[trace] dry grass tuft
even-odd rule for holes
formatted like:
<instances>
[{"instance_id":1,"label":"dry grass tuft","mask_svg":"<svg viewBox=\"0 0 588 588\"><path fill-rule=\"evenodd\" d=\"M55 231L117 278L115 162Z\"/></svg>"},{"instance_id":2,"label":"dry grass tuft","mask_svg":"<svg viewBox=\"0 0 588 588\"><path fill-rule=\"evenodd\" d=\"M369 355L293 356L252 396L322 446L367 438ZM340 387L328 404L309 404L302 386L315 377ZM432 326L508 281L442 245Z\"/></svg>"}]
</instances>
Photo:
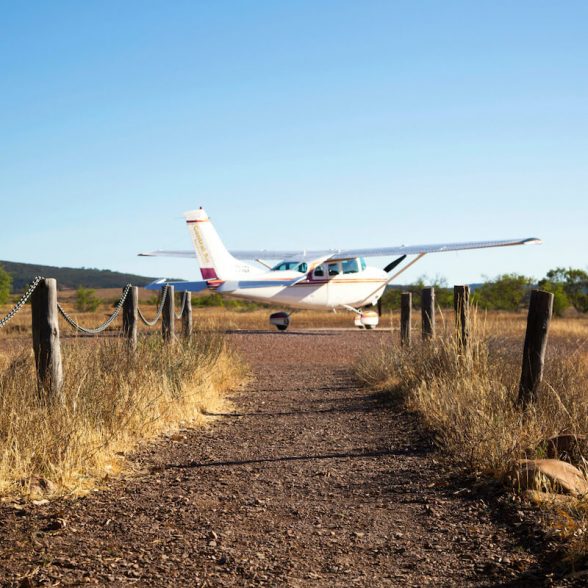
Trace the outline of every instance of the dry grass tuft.
<instances>
[{"instance_id":1,"label":"dry grass tuft","mask_svg":"<svg viewBox=\"0 0 588 588\"><path fill-rule=\"evenodd\" d=\"M521 366L523 338L515 342L507 324L502 322L474 320L471 343L467 353L461 351L454 337L448 334L429 344L420 343L407 350L391 340L377 352L363 358L357 368L357 375L368 385L402 397L410 409L417 411L435 434L440 445L470 467L473 471L505 481L514 464L521 458L545 457L545 441L554 436L566 433L585 436L588 432L588 372L586 358L585 321L567 331L555 322L556 332L549 344L545 376L538 402L531 408L523 412L516 403ZM558 505L555 529L561 528L559 534L572 542L571 551L580 556L588 555L588 539L585 534L588 524L588 501L581 499ZM577 339L580 333L584 336L583 341Z\"/></svg>"},{"instance_id":2,"label":"dry grass tuft","mask_svg":"<svg viewBox=\"0 0 588 588\"><path fill-rule=\"evenodd\" d=\"M119 338L70 340L64 347L65 403L48 405L40 400L36 388L32 352L0 357L0 493L34 495L45 489L61 494L77 494L86 492L96 481L120 470L123 454L131 450L141 441L178 427L204 423L206 412L216 412L223 404L223 394L243 379L243 366L226 346L223 336L210 330L195 333L190 342L165 346L157 336L142 338L135 354L129 353L124 340Z\"/></svg>"}]
</instances>

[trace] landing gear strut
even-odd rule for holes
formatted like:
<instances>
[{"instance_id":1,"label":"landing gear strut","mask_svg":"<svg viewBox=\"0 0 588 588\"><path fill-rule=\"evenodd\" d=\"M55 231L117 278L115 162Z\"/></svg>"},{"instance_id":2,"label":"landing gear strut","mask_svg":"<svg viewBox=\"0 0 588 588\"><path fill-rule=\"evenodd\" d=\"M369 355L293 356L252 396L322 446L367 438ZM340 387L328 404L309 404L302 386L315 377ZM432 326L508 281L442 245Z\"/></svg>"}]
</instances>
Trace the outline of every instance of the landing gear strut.
<instances>
[{"instance_id":1,"label":"landing gear strut","mask_svg":"<svg viewBox=\"0 0 588 588\"><path fill-rule=\"evenodd\" d=\"M289 313L282 311L271 314L269 320L271 325L275 326L279 331L284 331L288 328L290 321L289 317Z\"/></svg>"}]
</instances>

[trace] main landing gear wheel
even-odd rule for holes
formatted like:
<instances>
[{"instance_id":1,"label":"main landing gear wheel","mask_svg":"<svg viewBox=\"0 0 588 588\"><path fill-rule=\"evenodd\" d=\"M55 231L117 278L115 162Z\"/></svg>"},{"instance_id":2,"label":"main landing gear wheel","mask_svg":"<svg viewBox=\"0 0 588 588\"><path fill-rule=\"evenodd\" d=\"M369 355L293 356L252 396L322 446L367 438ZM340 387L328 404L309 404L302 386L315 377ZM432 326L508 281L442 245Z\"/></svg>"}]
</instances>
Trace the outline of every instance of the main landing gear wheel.
<instances>
[{"instance_id":1,"label":"main landing gear wheel","mask_svg":"<svg viewBox=\"0 0 588 588\"><path fill-rule=\"evenodd\" d=\"M271 325L275 326L279 331L284 331L288 328L290 321L289 316L290 316L287 312L282 311L271 314L269 320Z\"/></svg>"}]
</instances>

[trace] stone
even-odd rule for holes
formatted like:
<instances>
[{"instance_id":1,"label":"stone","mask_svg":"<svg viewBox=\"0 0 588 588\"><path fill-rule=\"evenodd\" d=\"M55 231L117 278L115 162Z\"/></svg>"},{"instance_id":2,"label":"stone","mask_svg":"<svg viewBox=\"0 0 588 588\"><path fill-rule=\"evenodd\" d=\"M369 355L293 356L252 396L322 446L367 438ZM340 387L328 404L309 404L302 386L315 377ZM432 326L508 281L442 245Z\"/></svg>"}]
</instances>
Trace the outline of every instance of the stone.
<instances>
[{"instance_id":1,"label":"stone","mask_svg":"<svg viewBox=\"0 0 588 588\"><path fill-rule=\"evenodd\" d=\"M35 476L30 479L29 488L29 492L30 496L35 498L42 497L45 495L50 495L55 493L57 489L56 485L51 481L47 479L40 477Z\"/></svg>"},{"instance_id":2,"label":"stone","mask_svg":"<svg viewBox=\"0 0 588 588\"><path fill-rule=\"evenodd\" d=\"M45 499L40 499L38 500L32 500L31 503L32 505L37 506L43 506L49 504L49 500Z\"/></svg>"},{"instance_id":3,"label":"stone","mask_svg":"<svg viewBox=\"0 0 588 588\"><path fill-rule=\"evenodd\" d=\"M555 459L540 459L532 460L524 459L519 461L512 474L512 481L520 491L533 490L581 495L588 493L588 482L582 472L574 466L566 462Z\"/></svg>"}]
</instances>

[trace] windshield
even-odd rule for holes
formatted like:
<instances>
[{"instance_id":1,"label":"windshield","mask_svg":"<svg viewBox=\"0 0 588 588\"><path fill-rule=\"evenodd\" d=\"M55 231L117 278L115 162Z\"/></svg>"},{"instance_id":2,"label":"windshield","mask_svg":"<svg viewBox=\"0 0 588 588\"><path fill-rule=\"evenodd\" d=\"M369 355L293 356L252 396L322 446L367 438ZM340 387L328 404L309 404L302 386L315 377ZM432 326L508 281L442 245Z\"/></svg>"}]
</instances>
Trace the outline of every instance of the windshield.
<instances>
[{"instance_id":1,"label":"windshield","mask_svg":"<svg viewBox=\"0 0 588 588\"><path fill-rule=\"evenodd\" d=\"M358 260L356 259L352 259L348 260L344 260L342 263L342 269L344 274L357 273L359 272L359 267Z\"/></svg>"}]
</instances>

